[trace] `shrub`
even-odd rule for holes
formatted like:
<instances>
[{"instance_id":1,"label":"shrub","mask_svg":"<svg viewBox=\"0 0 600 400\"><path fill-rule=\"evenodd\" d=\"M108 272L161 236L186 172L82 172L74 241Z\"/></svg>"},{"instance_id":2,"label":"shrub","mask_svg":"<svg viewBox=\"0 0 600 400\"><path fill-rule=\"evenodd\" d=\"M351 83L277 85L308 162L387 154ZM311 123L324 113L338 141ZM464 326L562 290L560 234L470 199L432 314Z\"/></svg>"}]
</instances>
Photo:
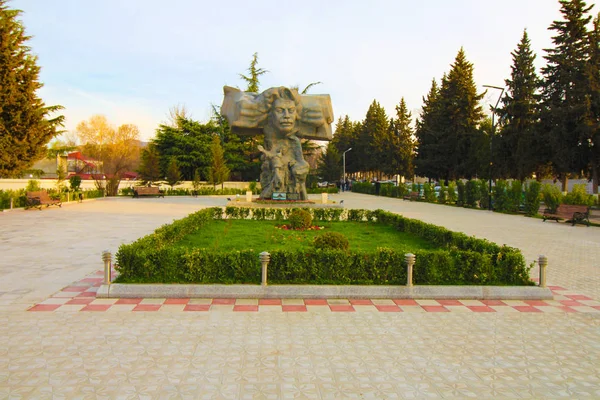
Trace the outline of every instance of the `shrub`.
<instances>
[{"instance_id":1,"label":"shrub","mask_svg":"<svg viewBox=\"0 0 600 400\"><path fill-rule=\"evenodd\" d=\"M457 195L456 205L458 206L462 206L466 203L465 187L464 183L460 180L456 182L458 194Z\"/></svg>"},{"instance_id":2,"label":"shrub","mask_svg":"<svg viewBox=\"0 0 600 400\"><path fill-rule=\"evenodd\" d=\"M508 192L507 182L504 180L497 180L495 185L493 188L493 205L494 211L501 212L508 212L510 208L510 204Z\"/></svg>"},{"instance_id":3,"label":"shrub","mask_svg":"<svg viewBox=\"0 0 600 400\"><path fill-rule=\"evenodd\" d=\"M483 180L484 179L480 180L478 185L479 187L479 205L481 209L488 209L489 207L490 196L489 189L489 181Z\"/></svg>"},{"instance_id":4,"label":"shrub","mask_svg":"<svg viewBox=\"0 0 600 400\"><path fill-rule=\"evenodd\" d=\"M309 229L312 225L312 217L311 213L306 210L301 209L293 210L289 216L289 222L292 229L296 230Z\"/></svg>"},{"instance_id":5,"label":"shrub","mask_svg":"<svg viewBox=\"0 0 600 400\"><path fill-rule=\"evenodd\" d=\"M79 191L80 189L81 181L81 177L76 175L74 175L69 178L69 183L71 190L75 191Z\"/></svg>"},{"instance_id":6,"label":"shrub","mask_svg":"<svg viewBox=\"0 0 600 400\"><path fill-rule=\"evenodd\" d=\"M456 183L451 181L448 185L448 190L447 203L452 204L456 204L458 200Z\"/></svg>"},{"instance_id":7,"label":"shrub","mask_svg":"<svg viewBox=\"0 0 600 400\"><path fill-rule=\"evenodd\" d=\"M586 189L586 184L575 184L572 191L565 196L563 200L565 204L576 205L581 205L592 206L594 203L594 198L592 195L588 195Z\"/></svg>"},{"instance_id":8,"label":"shrub","mask_svg":"<svg viewBox=\"0 0 600 400\"><path fill-rule=\"evenodd\" d=\"M477 202L480 197L480 193L478 181L474 180L470 180L466 182L465 193L465 207L476 208L477 206Z\"/></svg>"},{"instance_id":9,"label":"shrub","mask_svg":"<svg viewBox=\"0 0 600 400\"><path fill-rule=\"evenodd\" d=\"M368 194L375 194L375 186L368 182L355 182L352 186L352 191L354 192Z\"/></svg>"},{"instance_id":10,"label":"shrub","mask_svg":"<svg viewBox=\"0 0 600 400\"><path fill-rule=\"evenodd\" d=\"M447 191L447 187L445 187L443 183L441 183L440 188L440 190L438 196L438 203L441 204L446 204L448 195L447 197L448 192Z\"/></svg>"},{"instance_id":11,"label":"shrub","mask_svg":"<svg viewBox=\"0 0 600 400\"><path fill-rule=\"evenodd\" d=\"M544 184L542 188L542 197L545 205L548 210L552 213L556 213L558 206L561 204L563 197L562 193L559 188L554 185L548 184Z\"/></svg>"},{"instance_id":12,"label":"shrub","mask_svg":"<svg viewBox=\"0 0 600 400\"><path fill-rule=\"evenodd\" d=\"M508 211L514 213L518 212L522 203L522 196L523 198L522 189L522 185L521 181L517 180L513 180L510 185L510 188L507 188L508 202Z\"/></svg>"},{"instance_id":13,"label":"shrub","mask_svg":"<svg viewBox=\"0 0 600 400\"><path fill-rule=\"evenodd\" d=\"M323 250L341 250L346 251L349 247L349 242L345 235L337 232L327 232L315 238L313 244L315 248Z\"/></svg>"},{"instance_id":14,"label":"shrub","mask_svg":"<svg viewBox=\"0 0 600 400\"><path fill-rule=\"evenodd\" d=\"M526 215L531 216L537 215L540 205L540 200L541 184L536 181L531 181L527 186L525 192L525 198L524 202Z\"/></svg>"},{"instance_id":15,"label":"shrub","mask_svg":"<svg viewBox=\"0 0 600 400\"><path fill-rule=\"evenodd\" d=\"M43 189L41 189L40 183L38 180L34 180L32 179L30 180L29 180L25 189L26 193L27 192L39 191Z\"/></svg>"},{"instance_id":16,"label":"shrub","mask_svg":"<svg viewBox=\"0 0 600 400\"><path fill-rule=\"evenodd\" d=\"M423 187L424 197L426 202L428 202L432 203L436 202L436 198L434 188L430 183L425 183Z\"/></svg>"}]
</instances>

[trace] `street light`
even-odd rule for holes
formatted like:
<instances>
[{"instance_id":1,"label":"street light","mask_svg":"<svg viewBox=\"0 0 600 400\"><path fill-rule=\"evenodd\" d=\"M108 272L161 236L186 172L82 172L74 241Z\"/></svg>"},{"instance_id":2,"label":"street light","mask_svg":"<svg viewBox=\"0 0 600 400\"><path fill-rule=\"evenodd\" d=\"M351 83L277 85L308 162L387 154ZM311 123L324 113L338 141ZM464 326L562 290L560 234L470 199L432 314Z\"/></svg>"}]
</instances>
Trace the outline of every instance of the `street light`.
<instances>
[{"instance_id":1,"label":"street light","mask_svg":"<svg viewBox=\"0 0 600 400\"><path fill-rule=\"evenodd\" d=\"M492 208L492 178L493 156L493 139L495 135L496 126L495 123L495 110L497 109L503 95L504 89L503 87L488 85L483 85L483 87L489 88L496 89L501 91L493 111L492 114L492 133L490 137L490 156L489 185L488 204L488 208L491 212Z\"/></svg>"},{"instance_id":2,"label":"street light","mask_svg":"<svg viewBox=\"0 0 600 400\"><path fill-rule=\"evenodd\" d=\"M351 148L350 148L343 152L343 173L344 183L346 180L345 163L345 154L353 149Z\"/></svg>"}]
</instances>

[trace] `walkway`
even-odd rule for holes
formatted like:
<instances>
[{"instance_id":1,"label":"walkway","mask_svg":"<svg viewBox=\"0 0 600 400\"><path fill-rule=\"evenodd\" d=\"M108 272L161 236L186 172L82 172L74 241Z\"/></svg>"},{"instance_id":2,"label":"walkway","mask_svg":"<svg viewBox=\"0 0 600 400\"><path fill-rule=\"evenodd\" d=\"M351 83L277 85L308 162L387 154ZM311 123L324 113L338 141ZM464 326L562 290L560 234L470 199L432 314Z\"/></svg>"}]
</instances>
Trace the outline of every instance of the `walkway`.
<instances>
[{"instance_id":1,"label":"walkway","mask_svg":"<svg viewBox=\"0 0 600 400\"><path fill-rule=\"evenodd\" d=\"M529 261L544 253L549 257L549 283L556 286L555 302L574 301L585 305L591 312L526 312L516 307L549 307L539 304L487 306L514 310L510 312L472 312L468 304L439 304L431 306L460 307L466 312L407 312L405 304L304 304L308 312L283 312L284 304L211 304L208 312L200 310L208 304L197 304L197 312L182 312L194 303L179 304L153 303L140 299L138 304L103 304L106 312L78 312L97 300L83 292L93 292L101 265L100 255L103 249L116 250L120 243L129 242L164 224L205 206L225 205L225 198L108 199L38 211L0 213L0 355L0 398L334 398L569 398L600 398L600 315L594 307L599 299L600 228L575 227L520 217L354 194L340 194L348 208L381 208L521 248ZM26 312L26 308L53 298L61 299L54 312ZM352 306L356 312L335 312L334 306ZM145 304L158 312L129 312ZM398 307L402 312L387 312L377 306ZM235 306L250 306L255 308L234 312ZM359 312L361 307L370 307L370 312ZM429 304L417 304L424 311Z\"/></svg>"}]
</instances>

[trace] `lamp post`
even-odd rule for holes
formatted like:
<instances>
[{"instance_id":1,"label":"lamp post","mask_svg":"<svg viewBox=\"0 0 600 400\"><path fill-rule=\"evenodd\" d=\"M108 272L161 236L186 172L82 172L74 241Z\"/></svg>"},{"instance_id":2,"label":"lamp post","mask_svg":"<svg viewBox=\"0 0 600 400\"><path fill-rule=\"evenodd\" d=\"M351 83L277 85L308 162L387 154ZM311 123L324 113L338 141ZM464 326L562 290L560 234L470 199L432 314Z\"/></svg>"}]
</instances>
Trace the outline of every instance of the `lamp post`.
<instances>
[{"instance_id":1,"label":"lamp post","mask_svg":"<svg viewBox=\"0 0 600 400\"><path fill-rule=\"evenodd\" d=\"M488 85L483 85L483 87L488 88L496 89L501 91L493 111L492 114L492 132L490 138L490 159L489 182L488 204L488 208L491 212L492 208L492 179L493 157L493 139L495 135L496 126L495 123L495 112L500 102L504 91L503 87Z\"/></svg>"},{"instance_id":2,"label":"lamp post","mask_svg":"<svg viewBox=\"0 0 600 400\"><path fill-rule=\"evenodd\" d=\"M345 154L353 149L351 148L350 148L343 152L343 175L344 183L346 180L345 163Z\"/></svg>"}]
</instances>

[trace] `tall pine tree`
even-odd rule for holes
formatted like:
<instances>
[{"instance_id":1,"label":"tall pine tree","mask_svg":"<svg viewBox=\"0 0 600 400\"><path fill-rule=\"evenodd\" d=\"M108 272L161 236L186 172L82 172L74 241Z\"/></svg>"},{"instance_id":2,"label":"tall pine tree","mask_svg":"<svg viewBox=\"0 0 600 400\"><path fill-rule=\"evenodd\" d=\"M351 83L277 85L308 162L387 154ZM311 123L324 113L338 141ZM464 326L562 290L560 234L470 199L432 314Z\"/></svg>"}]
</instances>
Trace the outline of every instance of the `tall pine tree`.
<instances>
[{"instance_id":1,"label":"tall pine tree","mask_svg":"<svg viewBox=\"0 0 600 400\"><path fill-rule=\"evenodd\" d=\"M17 175L36 161L44 157L47 151L46 144L59 133L58 127L63 125L64 116L49 117L63 107L59 106L46 106L42 100L37 96L37 90L43 86L39 81L40 68L37 64L37 57L31 54L30 48L25 43L31 38L25 35L25 30L21 22L17 19L21 11L8 8L6 0L0 0L0 177L5 177Z\"/></svg>"},{"instance_id":2,"label":"tall pine tree","mask_svg":"<svg viewBox=\"0 0 600 400\"><path fill-rule=\"evenodd\" d=\"M346 173L354 173L359 171L358 164L359 155L355 149L357 146L356 141L358 134L358 124L351 121L348 115L345 115L344 118L339 117L335 127L335 133L332 142L339 154L344 154L342 153L351 148L353 149L353 154L346 157Z\"/></svg>"},{"instance_id":3,"label":"tall pine tree","mask_svg":"<svg viewBox=\"0 0 600 400\"><path fill-rule=\"evenodd\" d=\"M356 150L359 154L359 170L365 172L370 172L372 176L381 177L382 167L386 157L385 148L385 144L389 127L389 121L385 111L375 99L367 111L365 119L362 124L357 140L357 148Z\"/></svg>"},{"instance_id":4,"label":"tall pine tree","mask_svg":"<svg viewBox=\"0 0 600 400\"><path fill-rule=\"evenodd\" d=\"M396 118L391 120L389 132L389 141L390 171L384 171L389 175L398 174L405 177L412 177L414 173L413 165L414 147L412 121L412 116L407 107L404 98L402 98L399 105L396 106Z\"/></svg>"},{"instance_id":5,"label":"tall pine tree","mask_svg":"<svg viewBox=\"0 0 600 400\"><path fill-rule=\"evenodd\" d=\"M564 20L553 22L549 28L557 34L552 38L555 48L545 49L547 64L542 70L543 76L541 122L542 132L547 132L547 139L552 152L551 160L554 170L563 183L563 191L567 191L568 174L580 171L586 167L587 149L582 144L587 139L590 113L589 84L587 77L587 63L589 58L588 33L587 26L591 19L588 13L592 6L587 6L583 0L561 0L561 13Z\"/></svg>"},{"instance_id":6,"label":"tall pine tree","mask_svg":"<svg viewBox=\"0 0 600 400\"><path fill-rule=\"evenodd\" d=\"M440 92L437 82L433 78L431 87L426 97L423 98L423 105L420 117L417 121L415 134L416 138L415 172L420 176L435 178L446 177L442 165L445 160L445 152L440 143L443 130L440 120L440 108L438 103Z\"/></svg>"},{"instance_id":7,"label":"tall pine tree","mask_svg":"<svg viewBox=\"0 0 600 400\"><path fill-rule=\"evenodd\" d=\"M590 99L590 114L588 129L588 140L583 142L587 146L589 160L588 164L589 174L593 183L593 193L597 194L600 176L600 14L593 20L593 28L590 33L589 38L589 59L587 71L587 76L589 81Z\"/></svg>"},{"instance_id":8,"label":"tall pine tree","mask_svg":"<svg viewBox=\"0 0 600 400\"><path fill-rule=\"evenodd\" d=\"M502 106L496 111L498 118L503 120L501 141L495 161L498 169L504 171L508 177L523 180L532 175L543 161L540 157L544 143L536 137L536 133L538 118L538 105L537 92L541 83L536 73L534 63L536 56L531 49L531 45L526 29L516 50L512 52L513 64L511 68L511 78L505 80L507 90L502 100Z\"/></svg>"}]
</instances>

